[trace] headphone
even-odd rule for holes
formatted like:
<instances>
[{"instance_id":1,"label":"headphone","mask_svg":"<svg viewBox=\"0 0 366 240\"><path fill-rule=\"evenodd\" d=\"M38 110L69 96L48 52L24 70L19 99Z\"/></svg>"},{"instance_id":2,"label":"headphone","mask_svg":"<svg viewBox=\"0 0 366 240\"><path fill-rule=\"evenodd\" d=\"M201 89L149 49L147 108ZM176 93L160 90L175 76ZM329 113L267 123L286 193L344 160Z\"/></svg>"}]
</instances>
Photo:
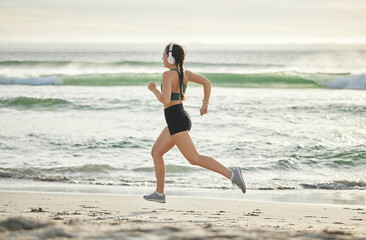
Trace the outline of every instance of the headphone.
<instances>
[{"instance_id":1,"label":"headphone","mask_svg":"<svg viewBox=\"0 0 366 240\"><path fill-rule=\"evenodd\" d=\"M173 64L175 63L175 59L172 55L172 54L174 43L171 43L169 47L169 51L168 58L167 60L169 64Z\"/></svg>"}]
</instances>

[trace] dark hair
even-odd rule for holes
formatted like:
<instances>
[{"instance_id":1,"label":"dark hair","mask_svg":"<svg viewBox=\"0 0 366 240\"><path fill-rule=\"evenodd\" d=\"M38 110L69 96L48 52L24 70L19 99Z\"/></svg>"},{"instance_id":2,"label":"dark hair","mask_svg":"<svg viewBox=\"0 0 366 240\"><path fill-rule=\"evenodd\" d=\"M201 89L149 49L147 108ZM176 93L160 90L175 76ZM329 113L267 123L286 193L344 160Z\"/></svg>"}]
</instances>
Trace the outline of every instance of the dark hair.
<instances>
[{"instance_id":1,"label":"dark hair","mask_svg":"<svg viewBox=\"0 0 366 240\"><path fill-rule=\"evenodd\" d=\"M172 55L175 59L175 63L178 65L179 75L179 82L181 98L183 101L185 98L185 97L183 93L183 86L184 72L183 67L186 54L186 52L183 46L174 43L172 51ZM169 54L169 48L171 43L167 45L165 49L166 54L170 55Z\"/></svg>"}]
</instances>

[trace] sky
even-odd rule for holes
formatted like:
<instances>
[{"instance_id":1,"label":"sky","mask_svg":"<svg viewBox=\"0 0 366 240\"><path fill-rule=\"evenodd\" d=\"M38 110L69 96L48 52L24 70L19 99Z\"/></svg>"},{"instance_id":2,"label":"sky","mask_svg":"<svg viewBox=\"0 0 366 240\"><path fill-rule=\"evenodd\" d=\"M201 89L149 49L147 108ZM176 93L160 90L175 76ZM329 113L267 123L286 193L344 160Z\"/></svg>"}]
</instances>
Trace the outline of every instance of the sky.
<instances>
[{"instance_id":1,"label":"sky","mask_svg":"<svg viewBox=\"0 0 366 240\"><path fill-rule=\"evenodd\" d=\"M53 0L0 0L0 44L15 43L154 43L175 41L182 43L223 43L227 44L250 43L366 43L366 0L210 0Z\"/></svg>"}]
</instances>

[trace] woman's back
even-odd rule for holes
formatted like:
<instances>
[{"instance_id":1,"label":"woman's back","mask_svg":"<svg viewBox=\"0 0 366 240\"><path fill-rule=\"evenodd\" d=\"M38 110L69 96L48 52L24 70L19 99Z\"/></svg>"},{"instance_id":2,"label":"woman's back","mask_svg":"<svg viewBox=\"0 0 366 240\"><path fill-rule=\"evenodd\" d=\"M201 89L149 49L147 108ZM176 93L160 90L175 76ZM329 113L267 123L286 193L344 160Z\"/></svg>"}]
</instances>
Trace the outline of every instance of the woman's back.
<instances>
[{"instance_id":1,"label":"woman's back","mask_svg":"<svg viewBox=\"0 0 366 240\"><path fill-rule=\"evenodd\" d=\"M178 70L174 69L171 69L170 72L175 72L171 80L171 87L172 93L178 93L180 92L180 88L179 84L180 82L179 77ZM188 71L184 70L183 73L183 84L187 87L188 82L188 78L186 72Z\"/></svg>"},{"instance_id":2,"label":"woman's back","mask_svg":"<svg viewBox=\"0 0 366 240\"><path fill-rule=\"evenodd\" d=\"M163 79L164 79L169 82L171 91L170 102L166 105L164 105L164 107L168 107L177 104L181 103L182 101L180 90L180 82L179 71L176 69L170 69L170 71L167 71L163 73ZM188 83L189 79L188 80L189 74L188 73L189 71L184 70L183 74L182 92L184 96ZM163 85L162 83L162 88L160 89L163 89Z\"/></svg>"}]
</instances>

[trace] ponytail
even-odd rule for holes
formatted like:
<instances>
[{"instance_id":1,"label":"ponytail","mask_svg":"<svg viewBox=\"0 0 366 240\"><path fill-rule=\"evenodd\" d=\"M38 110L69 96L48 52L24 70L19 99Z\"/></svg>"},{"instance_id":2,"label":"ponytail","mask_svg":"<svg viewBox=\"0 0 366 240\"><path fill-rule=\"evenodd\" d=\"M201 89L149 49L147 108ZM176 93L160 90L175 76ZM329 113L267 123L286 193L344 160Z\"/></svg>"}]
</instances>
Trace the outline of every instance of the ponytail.
<instances>
[{"instance_id":1,"label":"ponytail","mask_svg":"<svg viewBox=\"0 0 366 240\"><path fill-rule=\"evenodd\" d=\"M183 93L183 87L184 75L183 62L179 62L178 67L179 65L179 81L180 79L179 84L180 88L181 100L185 100L185 97Z\"/></svg>"}]
</instances>

